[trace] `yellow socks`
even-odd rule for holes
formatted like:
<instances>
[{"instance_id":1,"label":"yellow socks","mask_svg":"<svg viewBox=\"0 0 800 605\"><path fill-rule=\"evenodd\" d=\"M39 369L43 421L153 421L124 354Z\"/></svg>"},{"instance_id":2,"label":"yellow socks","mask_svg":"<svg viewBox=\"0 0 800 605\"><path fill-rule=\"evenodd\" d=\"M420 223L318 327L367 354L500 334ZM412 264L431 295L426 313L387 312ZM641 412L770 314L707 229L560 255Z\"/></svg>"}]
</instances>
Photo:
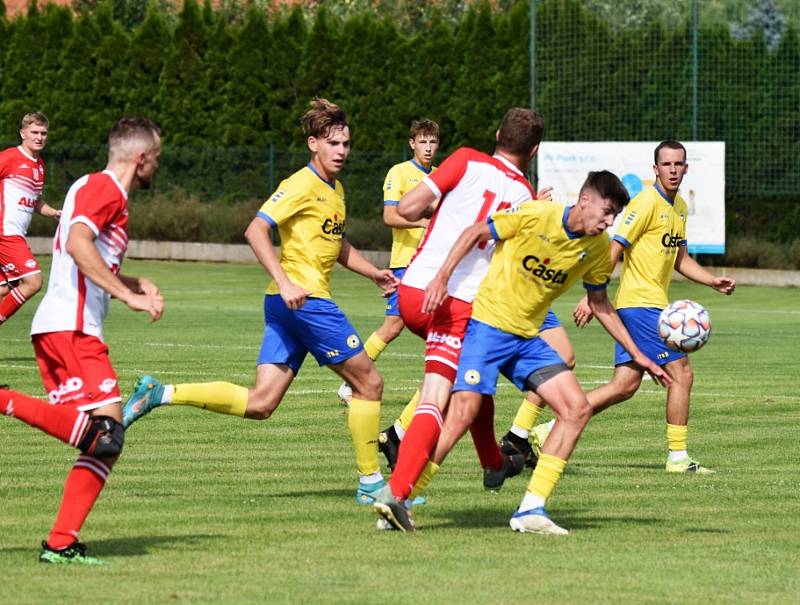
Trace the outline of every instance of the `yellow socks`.
<instances>
[{"instance_id":1,"label":"yellow socks","mask_svg":"<svg viewBox=\"0 0 800 605\"><path fill-rule=\"evenodd\" d=\"M535 425L543 409L543 408L530 402L526 397L519 408L512 425L512 432L526 439L529 433ZM519 434L523 432L526 434Z\"/></svg>"},{"instance_id":2,"label":"yellow socks","mask_svg":"<svg viewBox=\"0 0 800 605\"><path fill-rule=\"evenodd\" d=\"M679 459L688 455L687 450L687 442L688 426L684 425L677 425L667 424L667 436L669 453L670 459Z\"/></svg>"},{"instance_id":3,"label":"yellow socks","mask_svg":"<svg viewBox=\"0 0 800 605\"><path fill-rule=\"evenodd\" d=\"M418 388L415 393L402 411L395 424L399 424L403 431L407 430L413 418L415 411L420 399L420 391Z\"/></svg>"},{"instance_id":4,"label":"yellow socks","mask_svg":"<svg viewBox=\"0 0 800 605\"><path fill-rule=\"evenodd\" d=\"M368 338L364 344L364 349L369 358L373 361L377 360L378 358L388 345L377 335L377 332L373 332Z\"/></svg>"},{"instance_id":5,"label":"yellow socks","mask_svg":"<svg viewBox=\"0 0 800 605\"><path fill-rule=\"evenodd\" d=\"M171 401L171 405L187 405L209 410L218 413L244 417L247 406L248 396L248 389L231 383L223 382L212 382L210 383L182 384L174 385L174 390Z\"/></svg>"},{"instance_id":6,"label":"yellow socks","mask_svg":"<svg viewBox=\"0 0 800 605\"><path fill-rule=\"evenodd\" d=\"M566 460L547 454L541 454L536 467L533 473L527 489L528 494L538 497L545 501L548 499L555 486L559 480L564 470L566 464Z\"/></svg>"},{"instance_id":7,"label":"yellow socks","mask_svg":"<svg viewBox=\"0 0 800 605\"><path fill-rule=\"evenodd\" d=\"M380 401L371 401L361 400L354 397L351 401L348 411L348 423L355 451L357 470L360 475L369 475L379 472L378 453L378 435L380 431Z\"/></svg>"},{"instance_id":8,"label":"yellow socks","mask_svg":"<svg viewBox=\"0 0 800 605\"><path fill-rule=\"evenodd\" d=\"M433 477L439 470L440 466L429 460L416 482L410 494L409 499L413 501L417 497L426 489Z\"/></svg>"}]
</instances>

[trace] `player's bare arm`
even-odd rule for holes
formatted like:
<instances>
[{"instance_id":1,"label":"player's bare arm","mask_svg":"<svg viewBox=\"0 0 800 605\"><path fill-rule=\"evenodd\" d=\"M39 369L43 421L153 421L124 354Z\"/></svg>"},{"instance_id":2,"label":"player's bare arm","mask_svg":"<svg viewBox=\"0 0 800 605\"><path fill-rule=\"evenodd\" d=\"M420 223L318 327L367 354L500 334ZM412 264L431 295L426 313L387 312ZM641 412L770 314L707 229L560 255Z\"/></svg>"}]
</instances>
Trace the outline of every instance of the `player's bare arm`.
<instances>
[{"instance_id":1,"label":"player's bare arm","mask_svg":"<svg viewBox=\"0 0 800 605\"><path fill-rule=\"evenodd\" d=\"M587 294L588 304L602 326L631 356L633 361L647 371L653 380L665 387L669 387L672 383L672 379L664 370L642 354L633 341L609 299L606 290L590 290Z\"/></svg>"},{"instance_id":2,"label":"player's bare arm","mask_svg":"<svg viewBox=\"0 0 800 605\"><path fill-rule=\"evenodd\" d=\"M591 320L594 315L592 310L588 302L588 297L584 296L575 307L573 314L574 323L579 328L585 327ZM611 241L611 267L613 271L622 255L624 248L618 241Z\"/></svg>"},{"instance_id":3,"label":"player's bare arm","mask_svg":"<svg viewBox=\"0 0 800 605\"><path fill-rule=\"evenodd\" d=\"M386 226L401 229L407 229L423 227L427 227L429 222L428 218L424 218L414 221L410 221L405 219L399 214L397 206L384 206L383 213L383 221Z\"/></svg>"},{"instance_id":4,"label":"player's bare arm","mask_svg":"<svg viewBox=\"0 0 800 605\"><path fill-rule=\"evenodd\" d=\"M270 239L271 229L268 223L257 216L251 222L244 235L259 262L278 285L280 295L289 309L296 310L304 305L310 292L292 282L288 277L282 267Z\"/></svg>"},{"instance_id":5,"label":"player's bare arm","mask_svg":"<svg viewBox=\"0 0 800 605\"><path fill-rule=\"evenodd\" d=\"M163 298L159 295L138 293L130 288L116 275L109 268L103 260L94 244L95 237L94 233L86 224L76 223L70 226L66 247L67 252L72 258L80 271L99 287L124 303L131 309L135 311L144 311L148 313L152 321L158 320L163 312Z\"/></svg>"},{"instance_id":6,"label":"player's bare arm","mask_svg":"<svg viewBox=\"0 0 800 605\"><path fill-rule=\"evenodd\" d=\"M678 251L675 263L675 269L687 278L695 282L706 285L719 292L728 295L732 294L735 288L735 279L725 276L716 277L700 265L689 255L685 246L681 246Z\"/></svg>"},{"instance_id":7,"label":"player's bare arm","mask_svg":"<svg viewBox=\"0 0 800 605\"><path fill-rule=\"evenodd\" d=\"M388 295L392 293L397 289L399 282L389 269L379 269L370 262L354 247L347 240L343 240L338 259L339 263L346 268L354 272L370 279L382 288L384 295Z\"/></svg>"},{"instance_id":8,"label":"player's bare arm","mask_svg":"<svg viewBox=\"0 0 800 605\"><path fill-rule=\"evenodd\" d=\"M438 272L426 287L422 310L423 313L432 313L441 305L448 295L447 286L452 273L460 262L473 247L480 242L493 239L487 221L482 221L465 229L453 245L447 257Z\"/></svg>"},{"instance_id":9,"label":"player's bare arm","mask_svg":"<svg viewBox=\"0 0 800 605\"><path fill-rule=\"evenodd\" d=\"M61 210L53 208L41 199L37 203L35 207L35 212L45 217L58 219L61 215Z\"/></svg>"},{"instance_id":10,"label":"player's bare arm","mask_svg":"<svg viewBox=\"0 0 800 605\"><path fill-rule=\"evenodd\" d=\"M412 222L431 216L436 205L437 197L435 193L424 183L418 183L413 189L402 196L398 204L397 209L398 215L405 220Z\"/></svg>"}]
</instances>

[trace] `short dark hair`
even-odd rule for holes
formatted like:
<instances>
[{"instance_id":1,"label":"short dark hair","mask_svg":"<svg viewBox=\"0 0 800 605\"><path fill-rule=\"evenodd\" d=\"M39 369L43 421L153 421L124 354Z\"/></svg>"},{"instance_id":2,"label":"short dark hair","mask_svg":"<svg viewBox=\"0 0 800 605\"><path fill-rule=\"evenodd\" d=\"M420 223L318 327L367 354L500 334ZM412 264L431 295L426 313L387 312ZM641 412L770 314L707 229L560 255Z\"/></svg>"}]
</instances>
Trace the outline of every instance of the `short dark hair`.
<instances>
[{"instance_id":1,"label":"short dark hair","mask_svg":"<svg viewBox=\"0 0 800 605\"><path fill-rule=\"evenodd\" d=\"M628 204L630 200L629 194L619 178L614 174L606 170L589 172L586 179L581 187L580 193L583 193L586 189L590 189L598 194L601 198L611 200L616 206L620 210Z\"/></svg>"},{"instance_id":2,"label":"short dark hair","mask_svg":"<svg viewBox=\"0 0 800 605\"><path fill-rule=\"evenodd\" d=\"M128 159L137 144L144 144L145 151L149 152L156 144L156 139L161 133L160 127L146 117L126 117L120 119L113 125L108 137L109 157L113 158Z\"/></svg>"},{"instance_id":3,"label":"short dark hair","mask_svg":"<svg viewBox=\"0 0 800 605\"><path fill-rule=\"evenodd\" d=\"M301 123L304 134L317 138L326 137L332 128L337 127L349 127L346 114L340 107L326 99L317 97L313 99L310 103L311 108L301 117Z\"/></svg>"},{"instance_id":4,"label":"short dark hair","mask_svg":"<svg viewBox=\"0 0 800 605\"><path fill-rule=\"evenodd\" d=\"M497 148L510 152L516 155L526 155L537 145L541 142L544 128L544 117L533 109L516 107L511 109L505 114L498 131Z\"/></svg>"},{"instance_id":5,"label":"short dark hair","mask_svg":"<svg viewBox=\"0 0 800 605\"><path fill-rule=\"evenodd\" d=\"M668 139L663 141L655 148L654 155L654 164L658 165L658 160L661 149L665 148L677 150L682 150L684 154L684 160L686 160L687 153L685 148L683 144L676 140L672 139Z\"/></svg>"},{"instance_id":6,"label":"short dark hair","mask_svg":"<svg viewBox=\"0 0 800 605\"><path fill-rule=\"evenodd\" d=\"M423 118L418 120L413 121L410 128L410 137L412 140L421 135L433 136L434 137L439 138L439 126L434 120Z\"/></svg>"}]
</instances>

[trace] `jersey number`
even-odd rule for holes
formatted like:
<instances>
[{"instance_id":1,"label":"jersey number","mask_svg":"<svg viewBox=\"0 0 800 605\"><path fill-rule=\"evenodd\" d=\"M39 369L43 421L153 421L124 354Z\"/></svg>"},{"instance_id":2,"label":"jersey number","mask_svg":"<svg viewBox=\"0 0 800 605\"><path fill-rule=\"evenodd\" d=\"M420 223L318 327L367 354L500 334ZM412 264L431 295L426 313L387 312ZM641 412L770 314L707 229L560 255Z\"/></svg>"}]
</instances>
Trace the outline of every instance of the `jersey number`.
<instances>
[{"instance_id":1,"label":"jersey number","mask_svg":"<svg viewBox=\"0 0 800 605\"><path fill-rule=\"evenodd\" d=\"M496 198L496 194L486 189L483 194L483 203L475 222L476 223L484 221L488 216L491 210L491 208ZM495 211L500 211L511 207L510 202L501 202ZM485 249L487 242L483 241L478 244L478 249Z\"/></svg>"}]
</instances>

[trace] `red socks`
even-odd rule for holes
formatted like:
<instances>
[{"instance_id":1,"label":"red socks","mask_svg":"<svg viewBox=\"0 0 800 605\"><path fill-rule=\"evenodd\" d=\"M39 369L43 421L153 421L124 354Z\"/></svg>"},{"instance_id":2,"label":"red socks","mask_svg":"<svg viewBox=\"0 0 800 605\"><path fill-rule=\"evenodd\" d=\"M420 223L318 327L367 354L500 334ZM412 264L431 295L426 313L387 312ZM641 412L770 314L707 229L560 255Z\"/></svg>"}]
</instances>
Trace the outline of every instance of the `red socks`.
<instances>
[{"instance_id":1,"label":"red socks","mask_svg":"<svg viewBox=\"0 0 800 605\"><path fill-rule=\"evenodd\" d=\"M18 288L12 288L0 303L0 325L8 319L18 311L19 309L27 300L20 292Z\"/></svg>"},{"instance_id":2,"label":"red socks","mask_svg":"<svg viewBox=\"0 0 800 605\"><path fill-rule=\"evenodd\" d=\"M9 389L0 389L0 413L16 418L76 448L90 421L90 416L74 407L68 406L51 405L46 402Z\"/></svg>"},{"instance_id":3,"label":"red socks","mask_svg":"<svg viewBox=\"0 0 800 605\"><path fill-rule=\"evenodd\" d=\"M472 439L480 461L481 467L484 468L490 467L496 470L501 469L503 464L503 456L495 438L494 425L494 401L492 396L488 395L484 395L482 399L480 410L478 414L470 428Z\"/></svg>"},{"instance_id":4,"label":"red socks","mask_svg":"<svg viewBox=\"0 0 800 605\"><path fill-rule=\"evenodd\" d=\"M416 482L427 463L440 435L443 422L441 413L435 405L430 403L419 403L411 423L400 445L397 464L391 476L389 484L396 498L404 500L408 498Z\"/></svg>"}]
</instances>

